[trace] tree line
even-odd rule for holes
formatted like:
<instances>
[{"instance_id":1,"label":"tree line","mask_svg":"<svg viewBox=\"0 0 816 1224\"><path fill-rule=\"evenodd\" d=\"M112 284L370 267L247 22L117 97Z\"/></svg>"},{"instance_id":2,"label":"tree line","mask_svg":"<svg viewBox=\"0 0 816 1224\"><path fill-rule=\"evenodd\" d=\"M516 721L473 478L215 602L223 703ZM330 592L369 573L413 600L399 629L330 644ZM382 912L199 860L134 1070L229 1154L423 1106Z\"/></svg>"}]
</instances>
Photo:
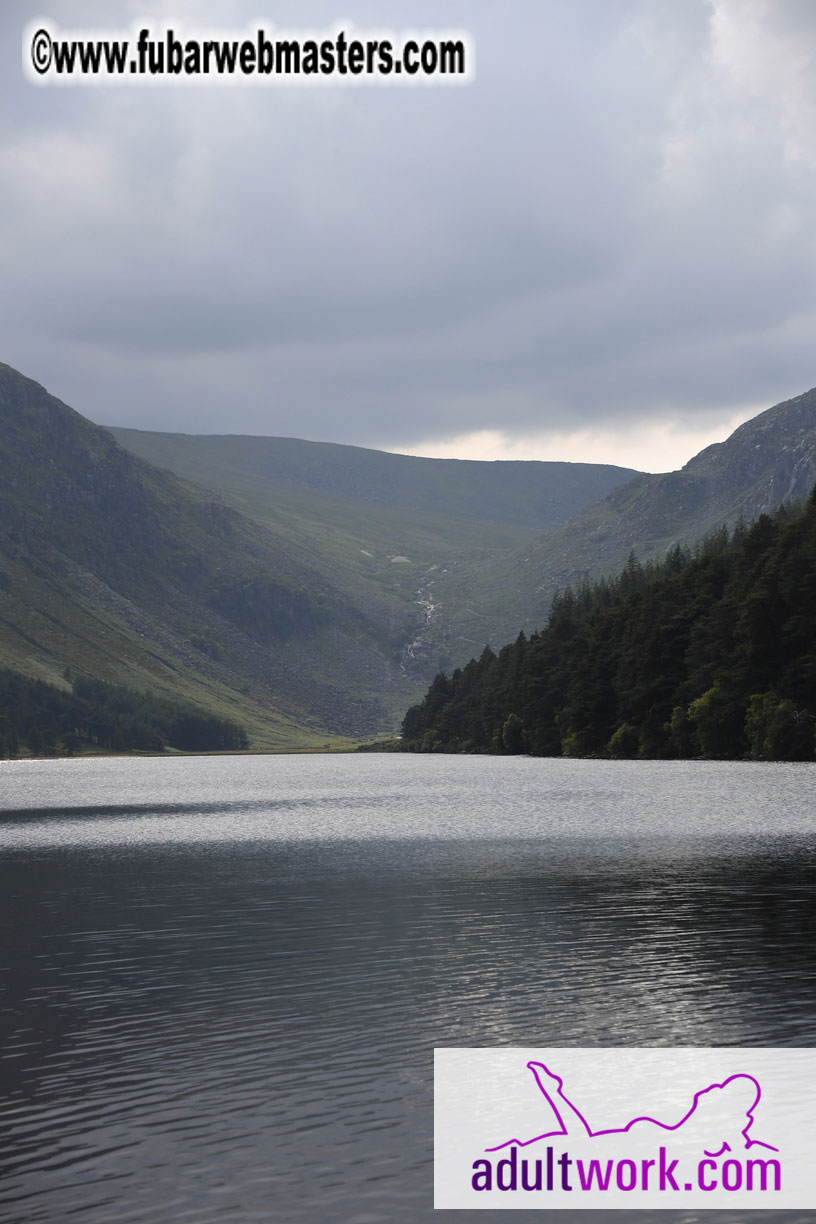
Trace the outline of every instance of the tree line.
<instances>
[{"instance_id":1,"label":"tree line","mask_svg":"<svg viewBox=\"0 0 816 1224\"><path fill-rule=\"evenodd\" d=\"M806 504L762 516L749 528L740 520L731 536L724 527L692 550L674 546L662 562L641 564L633 553L620 576L561 592L554 600L546 627L528 638L523 634L496 654L490 647L460 670L437 675L423 701L409 710L402 727L402 747L410 751L525 753L548 756L753 758L763 760L813 760L816 743L816 488Z\"/></svg>"},{"instance_id":2,"label":"tree line","mask_svg":"<svg viewBox=\"0 0 816 1224\"><path fill-rule=\"evenodd\" d=\"M139 750L157 752L169 747L185 751L205 751L248 748L248 737L243 727L233 721L188 706L87 677L77 677L69 690L7 670L0 671L0 757L70 754L97 749L119 751Z\"/></svg>"}]
</instances>

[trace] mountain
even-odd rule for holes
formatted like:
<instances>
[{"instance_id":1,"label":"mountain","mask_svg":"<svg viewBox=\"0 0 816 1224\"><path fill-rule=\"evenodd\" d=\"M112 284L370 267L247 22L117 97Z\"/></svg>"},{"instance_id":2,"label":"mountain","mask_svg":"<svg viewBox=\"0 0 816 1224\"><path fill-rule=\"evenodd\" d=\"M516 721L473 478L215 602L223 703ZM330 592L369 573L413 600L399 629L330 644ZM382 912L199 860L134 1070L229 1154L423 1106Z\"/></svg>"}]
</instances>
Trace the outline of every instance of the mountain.
<instances>
[{"instance_id":1,"label":"mountain","mask_svg":"<svg viewBox=\"0 0 816 1224\"><path fill-rule=\"evenodd\" d=\"M271 509L274 504L318 507L310 513L317 519L323 506L345 507L342 513L371 531L370 512L395 511L394 529L407 535L416 531L416 515L423 524L459 522L463 530L481 524L539 529L561 523L588 503L636 473L613 465L567 462L446 460L403 455L346 445L306 441L293 438L172 434L108 427L115 440L141 458L211 488L222 488L250 506L255 498ZM354 517L352 506L367 517Z\"/></svg>"},{"instance_id":2,"label":"mountain","mask_svg":"<svg viewBox=\"0 0 816 1224\"><path fill-rule=\"evenodd\" d=\"M430 557L486 535L507 545L532 534L525 517L540 525L557 519L559 498L567 506L583 504L630 472L583 465L551 465L559 477L548 484L514 469L497 481L490 465L478 465L482 478L470 482L453 463L412 478L419 461L348 448L279 440L275 480L268 480L269 439L243 439L243 458L231 460L243 483L232 499L254 510L251 518L217 492L189 482L130 453L105 429L93 424L9 366L0 367L0 668L67 689L78 676L156 696L155 715L172 724L171 702L239 723L255 748L288 748L345 743L392 727L426 683L428 670L410 651L426 611L417 600L417 562L405 549ZM128 700L118 689L91 689L101 706ZM493 504L475 525L472 516L485 499ZM38 689L34 700L58 705L56 697ZM61 718L80 707L63 704ZM283 492L269 498L268 484Z\"/></svg>"},{"instance_id":3,"label":"mountain","mask_svg":"<svg viewBox=\"0 0 816 1224\"><path fill-rule=\"evenodd\" d=\"M545 529L553 527L633 475L632 470L606 465L526 461L486 462L430 459L286 438L168 434L114 428L109 430L119 443L144 460L218 492L228 504L271 530L277 538L315 567L359 609L384 608L396 624L410 626L404 637L401 662L404 675L421 686L449 659L422 633L431 609L427 583L459 558L509 553Z\"/></svg>"},{"instance_id":4,"label":"mountain","mask_svg":"<svg viewBox=\"0 0 816 1224\"><path fill-rule=\"evenodd\" d=\"M410 617L399 623L377 606L364 613L292 549L224 503L215 493L189 485L133 457L110 436L8 366L0 368L0 666L52 683L80 674L191 703L245 724L254 747L289 746L373 733L392 718L383 694L401 705L412 692L400 673L399 656Z\"/></svg>"},{"instance_id":5,"label":"mountain","mask_svg":"<svg viewBox=\"0 0 816 1224\"><path fill-rule=\"evenodd\" d=\"M693 545L722 525L733 526L742 514L747 522L783 504L807 497L816 479L816 388L769 409L739 427L726 441L707 447L678 471L655 475L638 475L522 548L473 561L462 559L435 578L430 591L436 618L427 631L434 636L435 649L460 665L487 643L497 646L514 638L521 629L529 632L544 626L555 590L620 571L633 549L640 560L663 557L674 544Z\"/></svg>"}]
</instances>

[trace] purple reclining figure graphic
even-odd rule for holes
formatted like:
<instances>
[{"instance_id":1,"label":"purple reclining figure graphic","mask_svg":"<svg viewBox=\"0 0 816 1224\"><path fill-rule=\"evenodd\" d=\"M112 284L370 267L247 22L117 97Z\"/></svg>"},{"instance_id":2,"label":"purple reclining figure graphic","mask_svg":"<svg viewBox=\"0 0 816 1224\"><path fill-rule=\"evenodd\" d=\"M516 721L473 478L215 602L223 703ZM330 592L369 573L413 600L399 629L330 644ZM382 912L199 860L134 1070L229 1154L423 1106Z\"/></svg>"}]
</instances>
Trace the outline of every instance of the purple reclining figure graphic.
<instances>
[{"instance_id":1,"label":"purple reclining figure graphic","mask_svg":"<svg viewBox=\"0 0 816 1224\"><path fill-rule=\"evenodd\" d=\"M532 1071L540 1090L549 1104L561 1129L546 1132L526 1141L513 1138L485 1150L493 1152L514 1145L525 1147L540 1140L567 1136L594 1140L603 1136L633 1133L642 1134L646 1128L655 1128L657 1132L681 1133L684 1140L698 1143L708 1157L716 1158L727 1151L760 1147L773 1151L779 1150L771 1145L747 1136L754 1122L753 1115L761 1097L760 1083L751 1075L738 1073L695 1093L690 1109L677 1123L669 1124L647 1116L636 1117L623 1127L593 1130L584 1116L563 1092L563 1080L542 1062L529 1061L526 1066ZM711 1115L710 1104L715 1100L720 1107L724 1101L734 1116L733 1124L726 1128ZM746 1123L738 1130L740 1122Z\"/></svg>"}]
</instances>

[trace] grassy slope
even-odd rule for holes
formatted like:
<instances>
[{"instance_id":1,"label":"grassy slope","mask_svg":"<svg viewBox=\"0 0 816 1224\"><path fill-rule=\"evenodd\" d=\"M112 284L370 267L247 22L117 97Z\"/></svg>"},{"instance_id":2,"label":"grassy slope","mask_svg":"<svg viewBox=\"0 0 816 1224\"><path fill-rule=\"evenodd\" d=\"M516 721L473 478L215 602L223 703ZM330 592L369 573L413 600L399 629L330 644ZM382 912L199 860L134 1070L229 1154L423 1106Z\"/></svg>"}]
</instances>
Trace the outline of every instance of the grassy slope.
<instances>
[{"instance_id":1,"label":"grassy slope","mask_svg":"<svg viewBox=\"0 0 816 1224\"><path fill-rule=\"evenodd\" d=\"M450 665L452 649L472 653L468 640L457 642L440 621L441 632L426 632L417 599L461 569L477 575L487 563L499 565L544 529L558 523L632 475L632 471L607 465L527 462L476 462L426 459L293 439L180 435L113 429L112 434L135 454L220 493L235 508L262 523L339 586L360 608L380 604L397 623L408 612L412 618L414 648L404 663L418 695L439 667ZM452 617L468 620L469 589ZM473 629L474 648L485 643L480 622ZM511 609L502 624L513 624L518 612ZM409 557L410 564L392 561L393 556ZM497 589L493 597L503 599L507 591Z\"/></svg>"},{"instance_id":2,"label":"grassy slope","mask_svg":"<svg viewBox=\"0 0 816 1224\"><path fill-rule=\"evenodd\" d=\"M193 702L243 722L256 747L297 747L347 741L346 727L355 739L391 722L378 697L396 667L386 625L366 617L284 545L203 490L195 490L133 458L99 429L7 366L0 370L0 662L30 675L61 682L66 668ZM349 692L349 674L359 678L359 691Z\"/></svg>"},{"instance_id":3,"label":"grassy slope","mask_svg":"<svg viewBox=\"0 0 816 1224\"><path fill-rule=\"evenodd\" d=\"M348 590L371 589L389 599L414 600L417 574L449 557L473 551L510 549L558 522L632 475L631 471L606 465L522 462L489 463L416 458L332 444L305 442L296 439L182 435L111 429L118 441L143 459L221 493L231 505L268 526ZM412 564L393 563L393 556L407 556Z\"/></svg>"},{"instance_id":4,"label":"grassy slope","mask_svg":"<svg viewBox=\"0 0 816 1224\"><path fill-rule=\"evenodd\" d=\"M87 674L181 702L188 702L237 721L245 727L256 750L295 750L319 746L343 746L347 738L328 735L270 707L191 666L185 666L138 629L128 629L121 619L45 573L39 575L0 551L0 568L11 589L0 592L0 666L65 688L75 674Z\"/></svg>"}]
</instances>

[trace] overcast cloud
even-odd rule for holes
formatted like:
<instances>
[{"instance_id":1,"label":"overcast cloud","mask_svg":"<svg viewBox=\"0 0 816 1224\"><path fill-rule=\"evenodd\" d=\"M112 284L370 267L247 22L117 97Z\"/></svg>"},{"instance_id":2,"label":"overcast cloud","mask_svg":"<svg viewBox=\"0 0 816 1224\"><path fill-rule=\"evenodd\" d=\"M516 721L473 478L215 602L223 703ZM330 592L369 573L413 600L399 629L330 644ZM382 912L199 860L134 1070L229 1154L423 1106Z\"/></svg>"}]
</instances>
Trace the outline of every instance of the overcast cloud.
<instances>
[{"instance_id":1,"label":"overcast cloud","mask_svg":"<svg viewBox=\"0 0 816 1224\"><path fill-rule=\"evenodd\" d=\"M528 3L301 3L5 2L0 18L3 54L0 112L0 356L96 421L144 428L298 436L429 454L605 459L653 468L673 467L756 411L816 384L816 4L801 0L532 0ZM476 53L475 81L467 86L422 88L37 88L22 78L21 27L39 11L65 27L116 28L172 17L228 30L262 19L279 27L460 28L471 31Z\"/></svg>"}]
</instances>

